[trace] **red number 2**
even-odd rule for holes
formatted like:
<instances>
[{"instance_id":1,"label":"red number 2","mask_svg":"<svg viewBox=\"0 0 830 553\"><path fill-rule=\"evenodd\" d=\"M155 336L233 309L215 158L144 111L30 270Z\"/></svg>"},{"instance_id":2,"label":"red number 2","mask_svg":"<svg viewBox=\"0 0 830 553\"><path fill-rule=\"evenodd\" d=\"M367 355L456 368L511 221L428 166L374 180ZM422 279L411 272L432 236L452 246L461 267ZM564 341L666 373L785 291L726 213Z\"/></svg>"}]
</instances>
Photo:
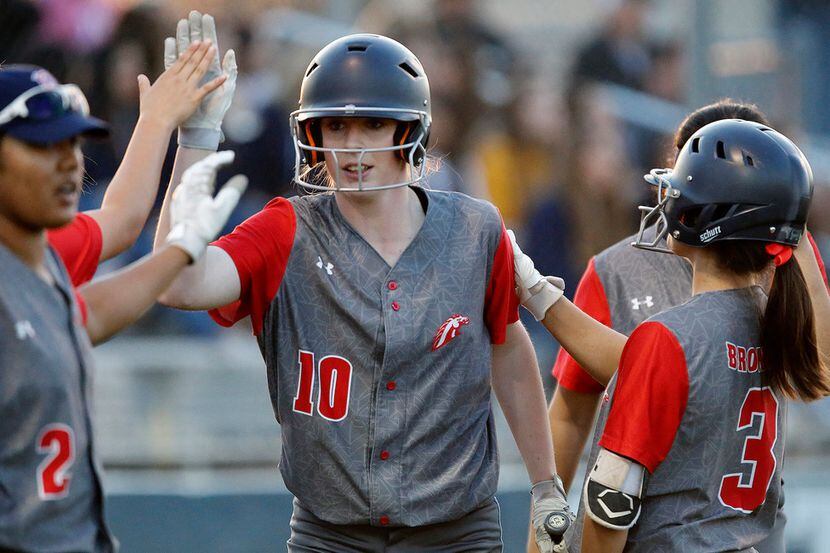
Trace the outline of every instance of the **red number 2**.
<instances>
[{"instance_id":1,"label":"red number 2","mask_svg":"<svg viewBox=\"0 0 830 553\"><path fill-rule=\"evenodd\" d=\"M320 361L317 372L319 381L317 404L317 412L325 419L336 422L344 419L348 414L351 379L352 375L352 365L347 359L334 355L324 356ZM300 369L297 392L293 404L293 411L311 416L314 408L312 398L315 376L315 367L314 354L300 349L298 362Z\"/></svg>"},{"instance_id":2,"label":"red number 2","mask_svg":"<svg viewBox=\"0 0 830 553\"><path fill-rule=\"evenodd\" d=\"M736 430L740 432L751 428L755 417L760 417L760 427L757 434L745 437L741 463L750 465L749 474L735 473L723 476L719 493L720 500L723 505L745 513L750 513L764 502L777 462L773 450L777 437L778 400L768 387L749 389L742 405Z\"/></svg>"},{"instance_id":3,"label":"red number 2","mask_svg":"<svg viewBox=\"0 0 830 553\"><path fill-rule=\"evenodd\" d=\"M54 423L45 426L41 431L37 439L36 445L38 453L48 453L47 457L37 466L37 480L39 497L43 500L54 500L64 498L69 492L70 476L67 474L75 459L74 442L74 434L71 428L64 424Z\"/></svg>"}]
</instances>

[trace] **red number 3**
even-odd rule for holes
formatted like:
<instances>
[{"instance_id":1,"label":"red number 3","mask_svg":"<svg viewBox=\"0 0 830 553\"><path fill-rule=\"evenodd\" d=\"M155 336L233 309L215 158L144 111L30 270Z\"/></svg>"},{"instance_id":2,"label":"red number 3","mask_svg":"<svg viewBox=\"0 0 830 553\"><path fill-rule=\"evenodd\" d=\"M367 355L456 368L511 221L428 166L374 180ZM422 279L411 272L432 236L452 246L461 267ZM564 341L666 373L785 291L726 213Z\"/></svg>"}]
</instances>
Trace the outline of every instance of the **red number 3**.
<instances>
[{"instance_id":1,"label":"red number 3","mask_svg":"<svg viewBox=\"0 0 830 553\"><path fill-rule=\"evenodd\" d=\"M751 428L755 417L760 417L760 427L756 435L747 436L744 442L742 462L751 466L749 474L736 473L723 476L719 493L720 500L723 505L745 513L750 513L764 502L777 462L773 450L777 437L778 401L768 386L762 388L752 388L748 391L741 408L738 424L736 430L741 431Z\"/></svg>"},{"instance_id":2,"label":"red number 3","mask_svg":"<svg viewBox=\"0 0 830 553\"><path fill-rule=\"evenodd\" d=\"M319 380L317 407L317 412L325 419L336 422L344 419L348 415L351 379L352 375L352 364L345 358L333 355L323 357L320 361L318 370ZM300 373L297 392L293 404L293 411L311 416L313 408L312 395L314 386L315 368L314 354L300 349L299 358Z\"/></svg>"},{"instance_id":3,"label":"red number 3","mask_svg":"<svg viewBox=\"0 0 830 553\"><path fill-rule=\"evenodd\" d=\"M36 445L38 453L48 453L47 457L40 463L37 469L37 480L39 497L43 500L54 500L64 498L69 491L70 476L67 474L75 459L74 442L74 434L71 428L65 424L55 423L44 427L38 436Z\"/></svg>"}]
</instances>

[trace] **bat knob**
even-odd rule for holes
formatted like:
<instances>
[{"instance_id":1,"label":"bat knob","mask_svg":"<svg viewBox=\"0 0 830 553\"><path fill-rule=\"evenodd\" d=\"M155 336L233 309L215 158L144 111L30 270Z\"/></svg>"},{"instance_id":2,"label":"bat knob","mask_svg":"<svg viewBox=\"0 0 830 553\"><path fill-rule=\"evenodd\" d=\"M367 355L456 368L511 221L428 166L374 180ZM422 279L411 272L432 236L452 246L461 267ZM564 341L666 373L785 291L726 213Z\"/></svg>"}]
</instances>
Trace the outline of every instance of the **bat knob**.
<instances>
[{"instance_id":1,"label":"bat knob","mask_svg":"<svg viewBox=\"0 0 830 553\"><path fill-rule=\"evenodd\" d=\"M565 533L570 526L571 520L567 512L563 511L556 511L549 514L545 520L544 525L545 530L550 536L554 544L559 544L563 539Z\"/></svg>"}]
</instances>

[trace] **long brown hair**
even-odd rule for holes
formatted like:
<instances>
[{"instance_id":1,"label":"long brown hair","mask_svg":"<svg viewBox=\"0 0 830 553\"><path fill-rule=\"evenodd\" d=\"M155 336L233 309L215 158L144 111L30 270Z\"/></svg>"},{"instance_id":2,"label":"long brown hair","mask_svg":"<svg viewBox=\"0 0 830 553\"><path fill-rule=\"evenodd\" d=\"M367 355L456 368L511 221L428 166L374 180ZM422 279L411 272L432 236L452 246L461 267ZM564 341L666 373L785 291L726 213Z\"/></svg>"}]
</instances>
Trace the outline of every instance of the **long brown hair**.
<instances>
[{"instance_id":1,"label":"long brown hair","mask_svg":"<svg viewBox=\"0 0 830 553\"><path fill-rule=\"evenodd\" d=\"M791 260L776 268L766 306L761 315L761 330L760 343L763 353L763 376L766 384L790 398L808 401L819 399L830 394L830 385L818 351L815 326L815 317L806 282L797 261ZM721 268L741 276L762 271L769 267L772 261L763 243L748 241L727 241L712 243L707 249L713 251Z\"/></svg>"}]
</instances>

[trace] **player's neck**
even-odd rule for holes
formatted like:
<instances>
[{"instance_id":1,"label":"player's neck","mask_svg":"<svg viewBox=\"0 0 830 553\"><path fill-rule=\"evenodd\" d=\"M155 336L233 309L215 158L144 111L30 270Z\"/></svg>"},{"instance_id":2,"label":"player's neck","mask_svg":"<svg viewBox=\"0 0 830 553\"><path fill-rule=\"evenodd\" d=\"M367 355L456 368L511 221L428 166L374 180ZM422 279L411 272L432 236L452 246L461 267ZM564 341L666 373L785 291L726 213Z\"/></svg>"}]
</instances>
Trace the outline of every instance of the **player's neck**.
<instances>
[{"instance_id":1,"label":"player's neck","mask_svg":"<svg viewBox=\"0 0 830 553\"><path fill-rule=\"evenodd\" d=\"M47 243L46 231L42 230L33 231L15 223L4 217L0 217L0 242L15 255L26 265L40 276L46 280L51 280L45 265L45 259Z\"/></svg>"},{"instance_id":2,"label":"player's neck","mask_svg":"<svg viewBox=\"0 0 830 553\"><path fill-rule=\"evenodd\" d=\"M393 266L399 257L415 236L422 225L425 215L416 193L409 186L374 192L348 193L335 193L335 198L339 209L346 220L361 236L381 254L390 266Z\"/></svg>"},{"instance_id":3,"label":"player's neck","mask_svg":"<svg viewBox=\"0 0 830 553\"><path fill-rule=\"evenodd\" d=\"M702 251L696 255L689 257L693 267L692 295L708 292L744 288L756 285L758 280L757 275L752 274L744 275L739 275L721 268L714 257Z\"/></svg>"}]
</instances>

